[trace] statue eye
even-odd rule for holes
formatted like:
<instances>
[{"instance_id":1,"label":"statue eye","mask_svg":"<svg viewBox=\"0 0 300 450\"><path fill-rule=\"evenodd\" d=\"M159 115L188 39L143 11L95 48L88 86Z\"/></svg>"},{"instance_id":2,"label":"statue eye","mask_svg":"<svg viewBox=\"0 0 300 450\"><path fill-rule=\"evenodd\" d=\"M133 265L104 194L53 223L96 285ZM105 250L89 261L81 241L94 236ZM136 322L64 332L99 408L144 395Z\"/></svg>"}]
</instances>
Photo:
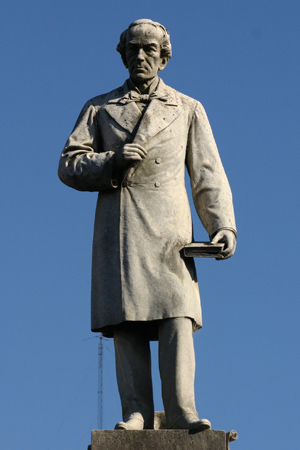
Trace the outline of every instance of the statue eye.
<instances>
[{"instance_id":1,"label":"statue eye","mask_svg":"<svg viewBox=\"0 0 300 450\"><path fill-rule=\"evenodd\" d=\"M138 52L139 48L139 46L132 44L128 44L126 50L131 53Z\"/></svg>"},{"instance_id":2,"label":"statue eye","mask_svg":"<svg viewBox=\"0 0 300 450\"><path fill-rule=\"evenodd\" d=\"M154 45L147 45L149 46L145 46L144 49L147 53L153 53L157 51L157 47Z\"/></svg>"}]
</instances>

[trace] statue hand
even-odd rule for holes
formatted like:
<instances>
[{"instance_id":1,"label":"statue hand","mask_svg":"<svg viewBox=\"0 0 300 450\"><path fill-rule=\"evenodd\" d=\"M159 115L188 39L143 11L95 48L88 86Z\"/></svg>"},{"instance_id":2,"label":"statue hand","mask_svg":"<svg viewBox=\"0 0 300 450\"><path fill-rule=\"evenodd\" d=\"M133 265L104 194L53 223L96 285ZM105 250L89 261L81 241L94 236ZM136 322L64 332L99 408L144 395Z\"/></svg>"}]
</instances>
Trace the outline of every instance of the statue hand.
<instances>
[{"instance_id":1,"label":"statue hand","mask_svg":"<svg viewBox=\"0 0 300 450\"><path fill-rule=\"evenodd\" d=\"M236 247L236 237L233 231L225 229L224 230L220 229L214 237L211 242L213 244L219 243L223 243L225 244L223 249L220 255L220 257L216 258L216 260L220 260L229 258L230 257L234 254Z\"/></svg>"},{"instance_id":2,"label":"statue hand","mask_svg":"<svg viewBox=\"0 0 300 450\"><path fill-rule=\"evenodd\" d=\"M117 167L117 168L121 169L130 164L131 163L135 163L142 160L146 157L147 153L147 152L140 144L132 143L127 143L129 144L125 144L123 148L115 154L115 163Z\"/></svg>"}]
</instances>

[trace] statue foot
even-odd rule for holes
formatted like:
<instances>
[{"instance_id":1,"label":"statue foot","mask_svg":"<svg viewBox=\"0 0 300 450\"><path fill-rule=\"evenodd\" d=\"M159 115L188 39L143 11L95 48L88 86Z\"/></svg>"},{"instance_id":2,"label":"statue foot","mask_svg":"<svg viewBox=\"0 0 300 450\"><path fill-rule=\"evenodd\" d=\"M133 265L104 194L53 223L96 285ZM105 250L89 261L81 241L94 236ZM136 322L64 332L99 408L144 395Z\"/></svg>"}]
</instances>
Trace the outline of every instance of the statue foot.
<instances>
[{"instance_id":1,"label":"statue foot","mask_svg":"<svg viewBox=\"0 0 300 450\"><path fill-rule=\"evenodd\" d=\"M115 427L115 430L143 430L144 428L144 421L142 415L139 413L134 413L132 414L131 414L128 420L123 422L122 421L117 423Z\"/></svg>"},{"instance_id":2,"label":"statue foot","mask_svg":"<svg viewBox=\"0 0 300 450\"><path fill-rule=\"evenodd\" d=\"M175 429L187 429L191 431L193 433L195 433L206 430L211 429L211 422L207 419L203 419L199 420L197 417L188 415L189 416L183 416L175 422L175 424L170 428Z\"/></svg>"},{"instance_id":3,"label":"statue foot","mask_svg":"<svg viewBox=\"0 0 300 450\"><path fill-rule=\"evenodd\" d=\"M202 431L211 429L211 422L207 419L202 419L197 421L189 423L189 428L188 428L192 433L196 433Z\"/></svg>"}]
</instances>

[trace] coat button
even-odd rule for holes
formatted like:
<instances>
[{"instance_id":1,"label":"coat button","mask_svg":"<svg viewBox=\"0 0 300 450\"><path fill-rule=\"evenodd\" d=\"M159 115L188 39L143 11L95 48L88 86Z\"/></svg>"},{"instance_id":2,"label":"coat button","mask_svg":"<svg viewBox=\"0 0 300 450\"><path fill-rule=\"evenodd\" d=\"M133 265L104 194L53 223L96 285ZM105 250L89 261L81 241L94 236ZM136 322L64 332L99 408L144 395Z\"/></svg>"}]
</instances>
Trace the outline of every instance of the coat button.
<instances>
[{"instance_id":1,"label":"coat button","mask_svg":"<svg viewBox=\"0 0 300 450\"><path fill-rule=\"evenodd\" d=\"M122 183L122 187L127 187L128 186L128 182L127 181L123 181Z\"/></svg>"},{"instance_id":2,"label":"coat button","mask_svg":"<svg viewBox=\"0 0 300 450\"><path fill-rule=\"evenodd\" d=\"M155 182L155 187L158 187L156 188L160 187L160 182Z\"/></svg>"},{"instance_id":3,"label":"coat button","mask_svg":"<svg viewBox=\"0 0 300 450\"><path fill-rule=\"evenodd\" d=\"M161 157L160 159L159 157L155 159L156 164L160 164L161 162Z\"/></svg>"}]
</instances>

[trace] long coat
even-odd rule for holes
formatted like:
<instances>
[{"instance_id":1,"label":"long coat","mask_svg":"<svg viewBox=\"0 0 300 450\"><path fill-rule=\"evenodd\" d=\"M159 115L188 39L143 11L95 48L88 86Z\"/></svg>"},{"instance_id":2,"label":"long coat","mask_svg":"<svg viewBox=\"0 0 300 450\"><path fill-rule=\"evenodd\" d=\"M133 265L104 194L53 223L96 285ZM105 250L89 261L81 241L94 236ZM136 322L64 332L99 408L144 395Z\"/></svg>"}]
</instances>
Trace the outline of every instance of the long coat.
<instances>
[{"instance_id":1,"label":"long coat","mask_svg":"<svg viewBox=\"0 0 300 450\"><path fill-rule=\"evenodd\" d=\"M202 327L200 299L193 258L184 258L182 248L192 242L192 223L189 203L185 187L185 164L189 173L194 203L201 222L211 237L222 227L235 228L235 224L231 192L205 111L199 102L178 92L167 86L160 80L156 93L163 98L151 100L143 115L135 102L126 102L125 98L129 91L127 82L120 88L94 98L86 103L63 150L59 166L59 177L63 183L78 190L89 191L99 191L95 219L93 247L91 303L92 331L103 331L107 336L111 335L110 327L125 321L147 321L175 317L191 317L195 329ZM147 157L117 179L114 164L114 154L122 149L125 143L137 142L147 150Z\"/></svg>"}]
</instances>

